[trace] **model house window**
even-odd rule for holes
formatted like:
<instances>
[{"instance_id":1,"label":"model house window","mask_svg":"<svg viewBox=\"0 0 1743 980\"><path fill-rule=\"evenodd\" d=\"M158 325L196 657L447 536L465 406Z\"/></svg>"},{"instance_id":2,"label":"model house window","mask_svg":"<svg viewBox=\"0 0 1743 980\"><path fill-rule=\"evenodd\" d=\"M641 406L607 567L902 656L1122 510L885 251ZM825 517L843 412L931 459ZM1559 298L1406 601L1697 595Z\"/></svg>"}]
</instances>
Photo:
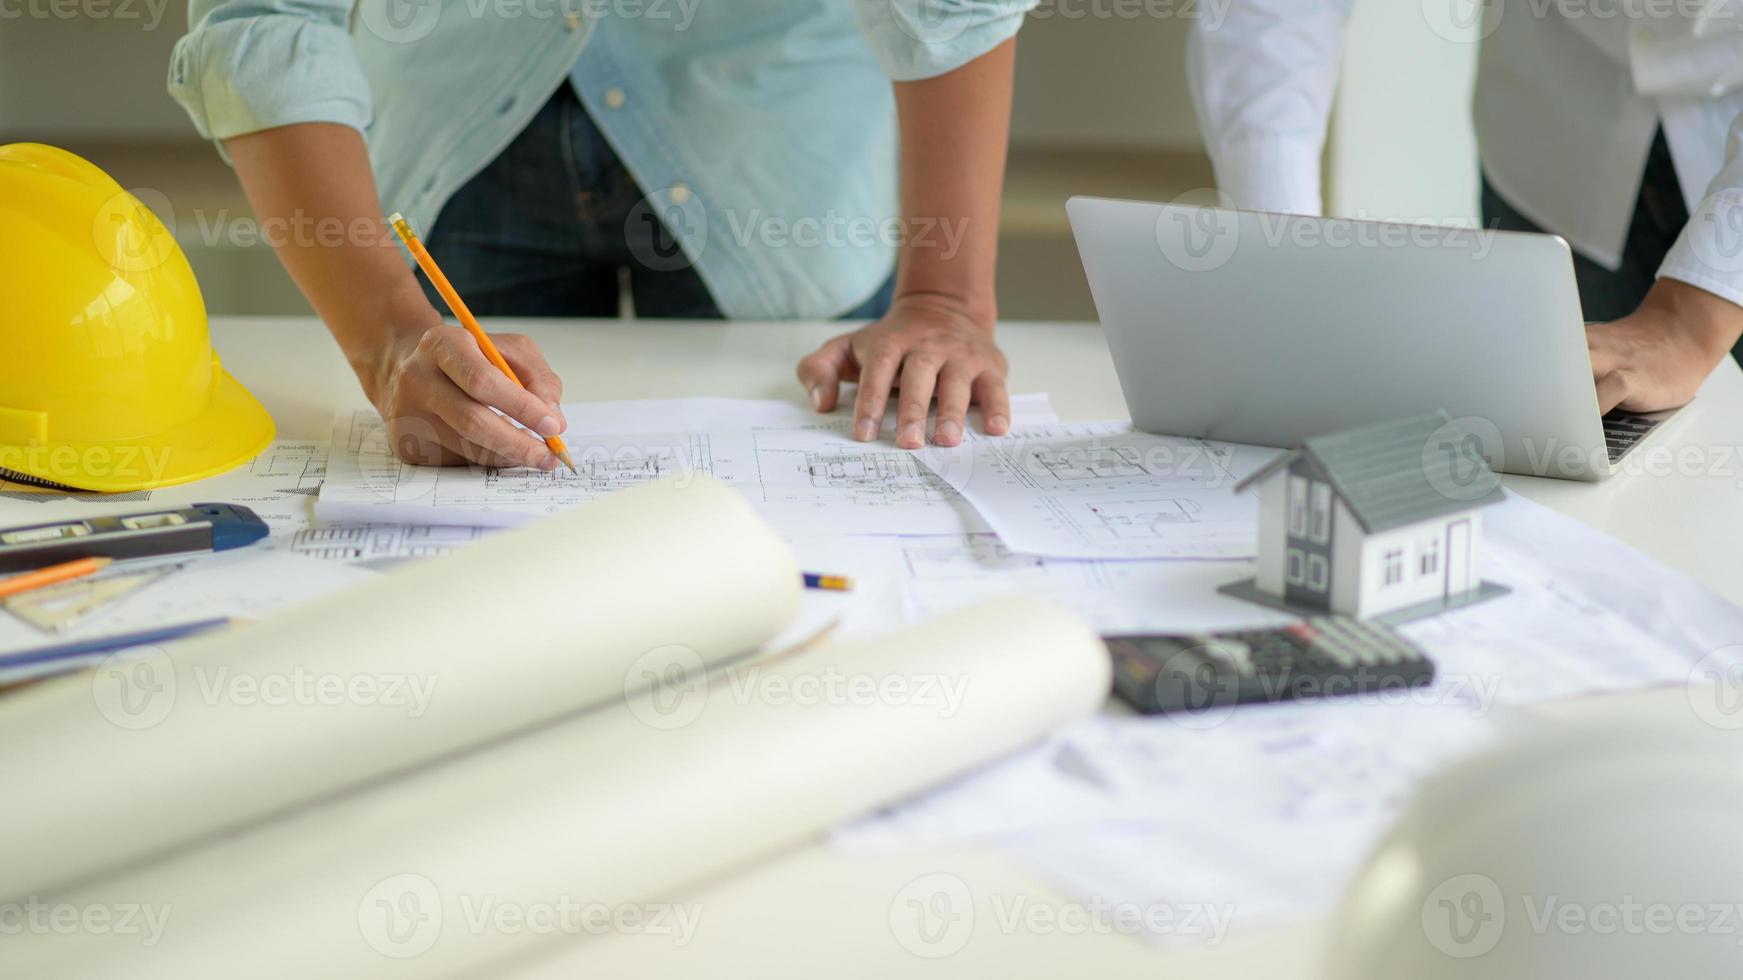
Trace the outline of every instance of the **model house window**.
<instances>
[{"instance_id":1,"label":"model house window","mask_svg":"<svg viewBox=\"0 0 1743 980\"><path fill-rule=\"evenodd\" d=\"M1440 540L1436 538L1423 542L1420 549L1419 566L1421 576L1429 576L1438 573L1440 566Z\"/></svg>"},{"instance_id":2,"label":"model house window","mask_svg":"<svg viewBox=\"0 0 1743 980\"><path fill-rule=\"evenodd\" d=\"M1404 575L1403 549L1389 549L1383 553L1383 584L1388 586L1402 582Z\"/></svg>"},{"instance_id":3,"label":"model house window","mask_svg":"<svg viewBox=\"0 0 1743 980\"><path fill-rule=\"evenodd\" d=\"M1304 477L1290 476L1288 487L1288 533L1292 536L1301 537L1307 534L1308 481Z\"/></svg>"},{"instance_id":4,"label":"model house window","mask_svg":"<svg viewBox=\"0 0 1743 980\"><path fill-rule=\"evenodd\" d=\"M1311 487L1311 539L1319 544L1329 542L1331 514L1331 494L1329 485L1323 482L1315 481Z\"/></svg>"},{"instance_id":5,"label":"model house window","mask_svg":"<svg viewBox=\"0 0 1743 980\"><path fill-rule=\"evenodd\" d=\"M1325 556L1316 554L1308 556L1307 570L1308 587L1311 591L1322 592L1326 590L1328 581L1328 562Z\"/></svg>"},{"instance_id":6,"label":"model house window","mask_svg":"<svg viewBox=\"0 0 1743 980\"><path fill-rule=\"evenodd\" d=\"M1304 566L1305 556L1303 551L1298 548L1291 548L1287 550L1286 579L1287 583L1293 585L1301 585L1304 581Z\"/></svg>"}]
</instances>

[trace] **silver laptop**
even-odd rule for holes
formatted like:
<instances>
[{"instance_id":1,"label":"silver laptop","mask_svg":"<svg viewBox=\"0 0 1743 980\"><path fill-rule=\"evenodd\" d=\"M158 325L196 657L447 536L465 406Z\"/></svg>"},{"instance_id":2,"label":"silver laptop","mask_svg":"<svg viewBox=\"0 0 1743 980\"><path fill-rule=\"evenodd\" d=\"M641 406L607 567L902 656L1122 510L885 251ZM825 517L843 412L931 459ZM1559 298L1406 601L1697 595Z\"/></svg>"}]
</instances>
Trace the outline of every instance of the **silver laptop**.
<instances>
[{"instance_id":1,"label":"silver laptop","mask_svg":"<svg viewBox=\"0 0 1743 980\"><path fill-rule=\"evenodd\" d=\"M1146 431L1290 448L1315 434L1442 409L1482 442L1482 454L1499 471L1578 480L1605 479L1675 412L1599 414L1569 247L1559 236L1373 222L1075 197L1066 204L1080 254L1134 424Z\"/></svg>"}]
</instances>

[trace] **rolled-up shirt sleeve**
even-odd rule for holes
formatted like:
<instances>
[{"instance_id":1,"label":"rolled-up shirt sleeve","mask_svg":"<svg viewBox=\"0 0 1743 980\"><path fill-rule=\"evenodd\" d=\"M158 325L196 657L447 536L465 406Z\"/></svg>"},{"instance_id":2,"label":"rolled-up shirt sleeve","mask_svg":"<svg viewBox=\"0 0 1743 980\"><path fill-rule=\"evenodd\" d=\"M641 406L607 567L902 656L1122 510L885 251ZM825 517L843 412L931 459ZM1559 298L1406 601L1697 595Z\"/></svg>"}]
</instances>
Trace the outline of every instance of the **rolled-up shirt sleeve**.
<instances>
[{"instance_id":1,"label":"rolled-up shirt sleeve","mask_svg":"<svg viewBox=\"0 0 1743 980\"><path fill-rule=\"evenodd\" d=\"M1039 0L855 0L856 18L882 68L894 81L911 81L943 75L983 55L1015 35L1027 13Z\"/></svg>"},{"instance_id":2,"label":"rolled-up shirt sleeve","mask_svg":"<svg viewBox=\"0 0 1743 980\"><path fill-rule=\"evenodd\" d=\"M175 45L168 77L169 93L188 113L201 135L217 140L295 123L330 122L365 130L371 119L371 94L348 31L351 0L191 0L189 13L190 31Z\"/></svg>"},{"instance_id":3,"label":"rolled-up shirt sleeve","mask_svg":"<svg viewBox=\"0 0 1743 980\"><path fill-rule=\"evenodd\" d=\"M1205 142L1213 163L1219 190L1237 208L1311 214L1321 213L1321 160L1338 72L1342 34L1353 0L1230 0L1218 16L1209 16L1214 4L1192 25L1187 50L1187 76Z\"/></svg>"},{"instance_id":4,"label":"rolled-up shirt sleeve","mask_svg":"<svg viewBox=\"0 0 1743 980\"><path fill-rule=\"evenodd\" d=\"M1743 114L1731 124L1726 143L1725 161L1658 270L1658 275L1688 283L1713 293L1736 304L1743 305Z\"/></svg>"},{"instance_id":5,"label":"rolled-up shirt sleeve","mask_svg":"<svg viewBox=\"0 0 1743 980\"><path fill-rule=\"evenodd\" d=\"M1642 28L1631 32L1628 38L1627 61L1636 90L1641 95L1655 97L1715 98L1743 86L1743 31L1731 30L1699 35L1672 35L1667 31Z\"/></svg>"}]
</instances>

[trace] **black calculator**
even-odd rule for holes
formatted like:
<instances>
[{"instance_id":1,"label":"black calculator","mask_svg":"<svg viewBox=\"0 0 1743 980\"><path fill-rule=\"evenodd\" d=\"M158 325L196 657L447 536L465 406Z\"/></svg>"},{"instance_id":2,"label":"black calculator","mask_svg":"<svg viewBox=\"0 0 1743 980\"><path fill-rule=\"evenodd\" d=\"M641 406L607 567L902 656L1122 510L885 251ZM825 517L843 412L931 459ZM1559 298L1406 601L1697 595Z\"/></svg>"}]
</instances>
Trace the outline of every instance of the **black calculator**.
<instances>
[{"instance_id":1,"label":"black calculator","mask_svg":"<svg viewBox=\"0 0 1743 980\"><path fill-rule=\"evenodd\" d=\"M1201 634L1104 636L1113 663L1114 691L1122 699L1146 714L1196 711L1236 704L1344 696L1427 685L1435 676L1434 662L1419 648L1384 625L1343 616L1325 616L1275 628Z\"/></svg>"}]
</instances>

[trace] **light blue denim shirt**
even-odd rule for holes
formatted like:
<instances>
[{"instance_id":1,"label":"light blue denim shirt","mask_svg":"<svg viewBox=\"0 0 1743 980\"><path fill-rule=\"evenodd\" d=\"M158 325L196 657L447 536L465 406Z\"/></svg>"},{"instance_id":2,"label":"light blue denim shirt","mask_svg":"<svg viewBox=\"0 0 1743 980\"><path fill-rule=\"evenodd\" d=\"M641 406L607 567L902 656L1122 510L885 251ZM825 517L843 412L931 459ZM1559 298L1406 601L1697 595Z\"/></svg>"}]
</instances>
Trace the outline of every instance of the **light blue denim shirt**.
<instances>
[{"instance_id":1,"label":"light blue denim shirt","mask_svg":"<svg viewBox=\"0 0 1743 980\"><path fill-rule=\"evenodd\" d=\"M190 0L190 33L175 46L168 87L204 136L217 140L294 123L330 121L365 132L384 209L402 211L427 234L448 198L512 141L566 78L683 245L728 317L773 319L834 317L864 301L889 274L894 256L897 152L890 80L914 80L953 71L1011 37L1033 0L660 0Z\"/></svg>"}]
</instances>

